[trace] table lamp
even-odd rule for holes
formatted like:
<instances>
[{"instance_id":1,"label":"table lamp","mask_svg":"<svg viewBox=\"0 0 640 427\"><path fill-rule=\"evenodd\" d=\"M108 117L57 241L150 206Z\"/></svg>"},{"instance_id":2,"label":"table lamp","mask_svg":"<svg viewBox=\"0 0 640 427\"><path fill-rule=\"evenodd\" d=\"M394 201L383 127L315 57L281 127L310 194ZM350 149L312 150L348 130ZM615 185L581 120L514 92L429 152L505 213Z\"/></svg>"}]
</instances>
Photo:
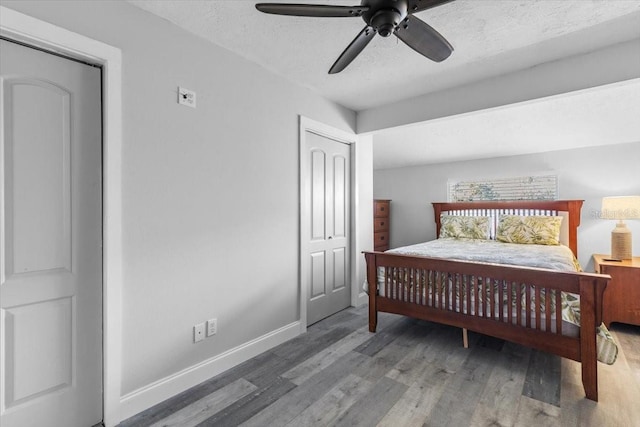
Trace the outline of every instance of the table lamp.
<instances>
[{"instance_id":1,"label":"table lamp","mask_svg":"<svg viewBox=\"0 0 640 427\"><path fill-rule=\"evenodd\" d=\"M604 197L602 200L602 218L618 220L614 229L611 235L611 258L621 260L632 259L632 239L631 232L627 227L623 220L630 219L640 219L640 196L619 196L617 197Z\"/></svg>"}]
</instances>

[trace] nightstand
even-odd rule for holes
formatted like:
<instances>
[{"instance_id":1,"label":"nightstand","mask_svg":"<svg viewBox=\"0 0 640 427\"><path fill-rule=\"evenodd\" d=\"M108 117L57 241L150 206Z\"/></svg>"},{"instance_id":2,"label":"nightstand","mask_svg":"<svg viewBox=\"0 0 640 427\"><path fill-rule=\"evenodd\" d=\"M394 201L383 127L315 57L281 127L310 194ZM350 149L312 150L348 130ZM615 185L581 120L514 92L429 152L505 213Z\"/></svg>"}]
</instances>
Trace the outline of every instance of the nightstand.
<instances>
[{"instance_id":1,"label":"nightstand","mask_svg":"<svg viewBox=\"0 0 640 427\"><path fill-rule=\"evenodd\" d=\"M607 327L613 322L618 322L636 325L640 326L640 257L634 257L630 260L616 261L611 261L607 255L593 254L595 273L605 274L609 274L611 279L604 293L603 310L603 321Z\"/></svg>"}]
</instances>

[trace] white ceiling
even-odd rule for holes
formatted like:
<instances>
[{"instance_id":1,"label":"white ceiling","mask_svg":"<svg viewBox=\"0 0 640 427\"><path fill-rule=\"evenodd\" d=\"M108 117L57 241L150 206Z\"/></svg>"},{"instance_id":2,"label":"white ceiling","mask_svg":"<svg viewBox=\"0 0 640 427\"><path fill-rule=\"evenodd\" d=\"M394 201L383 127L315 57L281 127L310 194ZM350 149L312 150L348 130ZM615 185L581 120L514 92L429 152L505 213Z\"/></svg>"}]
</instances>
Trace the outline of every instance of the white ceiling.
<instances>
[{"instance_id":1,"label":"white ceiling","mask_svg":"<svg viewBox=\"0 0 640 427\"><path fill-rule=\"evenodd\" d=\"M449 40L455 49L451 57L441 63L435 63L421 56L393 37L376 37L353 63L338 75L328 75L327 70L365 24L360 18L309 18L261 14L254 8L256 1L228 0L129 0L135 5L186 29L355 111L360 111L530 67L640 37L640 0L459 0L416 14ZM603 111L593 111L593 101L612 111L621 110L619 115L604 113L609 119L614 120L627 142L640 140L640 133L631 113L638 117L638 108L622 108L621 100L629 91L613 87L608 89L562 97L428 122L424 124L379 132L374 135L374 167L379 168L482 157L491 157L609 143L613 139L600 137L607 129L602 121L594 120L603 115ZM276 2L354 5L360 1L279 0ZM637 97L629 102L638 107L638 85L631 92ZM456 144L462 144L469 154L461 155ZM397 148L402 140L402 151Z\"/></svg>"},{"instance_id":2,"label":"white ceiling","mask_svg":"<svg viewBox=\"0 0 640 427\"><path fill-rule=\"evenodd\" d=\"M420 124L385 130L376 133L374 138L374 169L380 169L425 164L467 160L554 151L574 148L634 142L640 141L640 79L629 82L576 92L488 110L434 120ZM401 140L402 150L398 149Z\"/></svg>"}]
</instances>

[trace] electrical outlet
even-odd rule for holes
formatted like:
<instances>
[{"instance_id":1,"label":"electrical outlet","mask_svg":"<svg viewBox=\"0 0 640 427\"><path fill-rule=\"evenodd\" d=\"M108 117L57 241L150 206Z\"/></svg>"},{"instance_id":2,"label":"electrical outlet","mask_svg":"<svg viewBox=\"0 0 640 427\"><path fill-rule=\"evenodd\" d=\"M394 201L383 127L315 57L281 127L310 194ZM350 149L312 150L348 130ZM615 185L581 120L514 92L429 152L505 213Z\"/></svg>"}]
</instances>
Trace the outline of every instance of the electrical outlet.
<instances>
[{"instance_id":1,"label":"electrical outlet","mask_svg":"<svg viewBox=\"0 0 640 427\"><path fill-rule=\"evenodd\" d=\"M217 319L214 318L207 321L207 337L214 336L217 332Z\"/></svg>"},{"instance_id":2,"label":"electrical outlet","mask_svg":"<svg viewBox=\"0 0 640 427\"><path fill-rule=\"evenodd\" d=\"M200 342L200 341L204 340L205 336L205 323L201 323L194 326L194 343Z\"/></svg>"},{"instance_id":3,"label":"electrical outlet","mask_svg":"<svg viewBox=\"0 0 640 427\"><path fill-rule=\"evenodd\" d=\"M178 103L181 105L190 106L188 107L196 108L196 92L182 87L178 87Z\"/></svg>"}]
</instances>

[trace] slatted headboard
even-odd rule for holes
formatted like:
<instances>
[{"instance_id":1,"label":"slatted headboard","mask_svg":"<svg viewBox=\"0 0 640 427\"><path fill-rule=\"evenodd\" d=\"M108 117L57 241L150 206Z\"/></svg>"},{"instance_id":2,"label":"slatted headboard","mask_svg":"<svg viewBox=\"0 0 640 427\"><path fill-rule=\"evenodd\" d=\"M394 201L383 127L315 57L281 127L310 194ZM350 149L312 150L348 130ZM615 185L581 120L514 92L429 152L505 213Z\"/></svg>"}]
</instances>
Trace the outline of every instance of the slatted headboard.
<instances>
[{"instance_id":1,"label":"slatted headboard","mask_svg":"<svg viewBox=\"0 0 640 427\"><path fill-rule=\"evenodd\" d=\"M577 258L577 228L580 224L581 210L584 200L558 200L548 201L526 200L519 200L515 201L484 201L462 202L434 202L433 204L436 226L436 236L440 236L441 223L440 219L442 213L453 215L476 216L490 216L492 220L492 238L494 237L498 219L500 214L505 214L529 216L543 215L550 216L562 215L564 218L561 233L561 242L569 247Z\"/></svg>"}]
</instances>

